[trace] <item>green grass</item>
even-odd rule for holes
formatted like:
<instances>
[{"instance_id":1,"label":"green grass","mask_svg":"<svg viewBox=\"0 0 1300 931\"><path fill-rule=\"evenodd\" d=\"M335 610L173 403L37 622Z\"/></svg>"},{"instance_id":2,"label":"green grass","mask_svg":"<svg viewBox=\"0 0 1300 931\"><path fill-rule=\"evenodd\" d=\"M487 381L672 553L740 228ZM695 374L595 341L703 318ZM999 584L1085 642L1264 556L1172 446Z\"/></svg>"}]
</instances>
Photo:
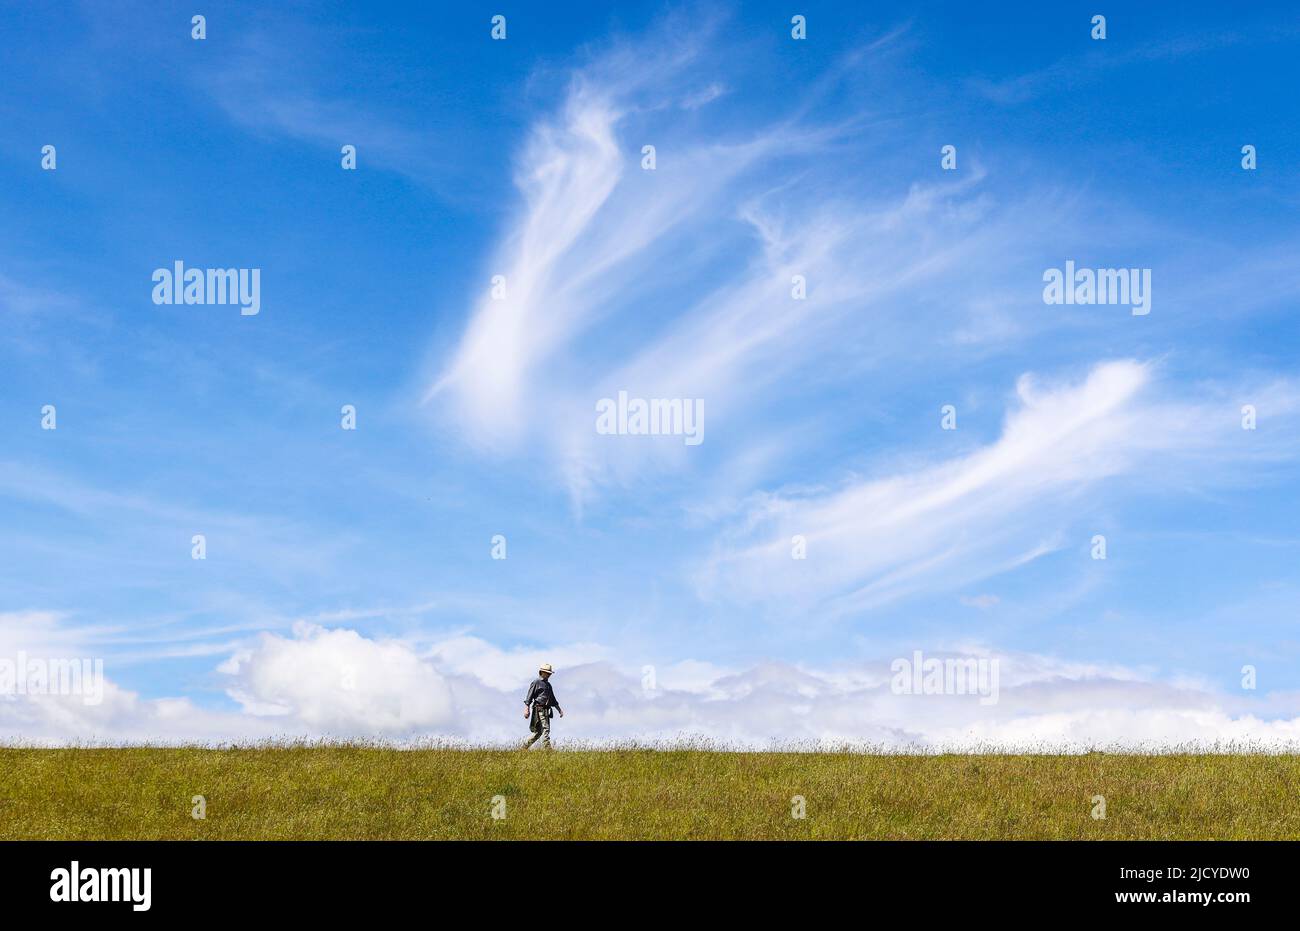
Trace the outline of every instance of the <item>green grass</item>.
<instances>
[{"instance_id":1,"label":"green grass","mask_svg":"<svg viewBox=\"0 0 1300 931\"><path fill-rule=\"evenodd\" d=\"M838 753L748 753L701 750L398 750L376 746L281 745L242 748L0 749L0 839L486 839L490 838L649 839L732 838L781 839L1265 839L1300 838L1300 756L1263 754L1139 755L1122 754L929 756ZM190 816L196 794L206 798L206 820ZM1106 797L1106 819L1091 817L1095 795ZM792 818L792 797L806 799L806 819ZM505 818L492 818L493 796L505 798Z\"/></svg>"}]
</instances>

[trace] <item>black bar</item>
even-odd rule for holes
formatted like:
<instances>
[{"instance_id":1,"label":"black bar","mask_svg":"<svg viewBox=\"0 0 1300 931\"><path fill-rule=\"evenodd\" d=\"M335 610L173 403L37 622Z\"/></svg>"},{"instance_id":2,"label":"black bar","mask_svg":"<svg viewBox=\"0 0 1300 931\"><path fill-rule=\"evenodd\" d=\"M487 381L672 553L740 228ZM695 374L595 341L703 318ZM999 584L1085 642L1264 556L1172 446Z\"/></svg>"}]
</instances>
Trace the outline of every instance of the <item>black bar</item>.
<instances>
[{"instance_id":1,"label":"black bar","mask_svg":"<svg viewBox=\"0 0 1300 931\"><path fill-rule=\"evenodd\" d=\"M1184 916L1193 910L1224 919L1261 906L1271 911L1292 902L1298 842L1038 842L1034 841L726 842L481 842L358 841L338 842L184 841L138 842L17 841L0 843L0 873L6 914L117 914L127 920L228 915L336 919L343 915L396 918L413 908L458 911L462 906L490 910L483 915L525 921L540 907L563 901L563 912L599 914L602 908L617 907L653 900L663 908L689 897L698 918L713 910L723 918L799 901L853 903L853 914L870 915L876 908L923 907L928 914L1007 914L1020 907L1051 907L1055 917L1108 910ZM91 868L149 868L149 909L137 912L131 902L52 902L53 872L75 862L82 877ZM1170 895L1246 895L1241 901L1161 901ZM1119 895L1154 894L1155 902L1118 901Z\"/></svg>"}]
</instances>

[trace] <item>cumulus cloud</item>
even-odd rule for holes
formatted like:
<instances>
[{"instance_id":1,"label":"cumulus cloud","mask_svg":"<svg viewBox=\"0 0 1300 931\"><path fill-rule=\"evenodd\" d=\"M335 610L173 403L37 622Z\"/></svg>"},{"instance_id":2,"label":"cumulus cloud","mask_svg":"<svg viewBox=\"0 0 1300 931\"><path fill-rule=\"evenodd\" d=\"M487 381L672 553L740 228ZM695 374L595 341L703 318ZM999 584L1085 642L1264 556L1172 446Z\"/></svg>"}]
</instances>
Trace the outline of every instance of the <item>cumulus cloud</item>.
<instances>
[{"instance_id":1,"label":"cumulus cloud","mask_svg":"<svg viewBox=\"0 0 1300 931\"><path fill-rule=\"evenodd\" d=\"M234 680L226 689L247 714L257 717L284 717L318 732L345 734L366 733L389 735L444 728L454 721L451 689L442 673L402 643L368 640L354 631L300 623L294 626L293 638L263 633L257 646L238 653L218 668Z\"/></svg>"}]
</instances>

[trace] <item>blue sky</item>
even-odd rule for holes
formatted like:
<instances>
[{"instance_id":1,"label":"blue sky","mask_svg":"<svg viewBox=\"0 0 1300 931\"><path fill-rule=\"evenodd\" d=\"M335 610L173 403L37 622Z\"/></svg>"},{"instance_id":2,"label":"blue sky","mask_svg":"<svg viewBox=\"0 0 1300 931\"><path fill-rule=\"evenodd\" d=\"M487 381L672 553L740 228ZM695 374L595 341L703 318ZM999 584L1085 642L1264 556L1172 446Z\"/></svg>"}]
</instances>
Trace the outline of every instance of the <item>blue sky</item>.
<instances>
[{"instance_id":1,"label":"blue sky","mask_svg":"<svg viewBox=\"0 0 1300 931\"><path fill-rule=\"evenodd\" d=\"M701 732L722 738L1090 741L1300 737L1298 330L1296 14L1258 6L1227 15L1208 6L1020 4L991 13L952 3L846 13L829 4L497 6L216 4L201 10L143 4L5 7L0 29L19 39L0 65L0 436L0 651L103 656L113 698L98 709L8 701L0 733L35 739L211 739L285 732L504 739L535 663L551 659L579 700L572 733L597 739ZM995 708L891 705L888 664L915 651L1001 657L1007 698ZM595 403L618 393L704 400L705 440L596 434ZM186 266L261 269L261 311L152 303L153 269ZM1152 307L1044 304L1042 274L1065 264L1151 269ZM761 694L784 708L775 731L751 709ZM342 405L357 406L357 430L339 429ZM356 145L358 170L340 168L342 145ZM807 560L789 558L794 533L808 539ZM192 13L207 16L207 38L190 38ZM207 559L191 559L191 535L207 536ZM807 39L791 39L792 14L807 16ZM57 407L57 430L41 430L42 406ZM1096 12L1107 15L1106 39L1089 38ZM807 299L791 299L792 274L807 278ZM491 559L492 535L507 537L507 559ZM490 38L495 13L507 16L507 39ZM45 144L57 146L57 170L40 168ZM1258 688L1240 688L1245 664L1258 668ZM956 146L956 170L940 167L942 146ZM1257 429L1240 428L1245 404L1258 409ZM1107 537L1107 559L1091 558L1093 535ZM492 276L505 275L508 299L493 300ZM1245 144L1257 147L1258 169L1242 170ZM340 695L337 669L361 676Z\"/></svg>"}]
</instances>

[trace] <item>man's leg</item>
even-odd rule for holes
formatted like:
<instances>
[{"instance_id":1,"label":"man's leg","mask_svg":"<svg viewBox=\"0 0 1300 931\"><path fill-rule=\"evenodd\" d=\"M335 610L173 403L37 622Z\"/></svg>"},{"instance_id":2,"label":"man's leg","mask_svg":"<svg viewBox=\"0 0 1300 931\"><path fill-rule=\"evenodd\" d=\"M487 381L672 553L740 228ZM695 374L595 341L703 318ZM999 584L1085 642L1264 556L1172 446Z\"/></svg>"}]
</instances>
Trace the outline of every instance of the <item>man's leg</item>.
<instances>
[{"instance_id":1,"label":"man's leg","mask_svg":"<svg viewBox=\"0 0 1300 931\"><path fill-rule=\"evenodd\" d=\"M552 749L550 740L551 720L549 714L544 713L540 717L540 723L541 727L540 734L542 740L543 749ZM539 736L535 734L534 739Z\"/></svg>"}]
</instances>

